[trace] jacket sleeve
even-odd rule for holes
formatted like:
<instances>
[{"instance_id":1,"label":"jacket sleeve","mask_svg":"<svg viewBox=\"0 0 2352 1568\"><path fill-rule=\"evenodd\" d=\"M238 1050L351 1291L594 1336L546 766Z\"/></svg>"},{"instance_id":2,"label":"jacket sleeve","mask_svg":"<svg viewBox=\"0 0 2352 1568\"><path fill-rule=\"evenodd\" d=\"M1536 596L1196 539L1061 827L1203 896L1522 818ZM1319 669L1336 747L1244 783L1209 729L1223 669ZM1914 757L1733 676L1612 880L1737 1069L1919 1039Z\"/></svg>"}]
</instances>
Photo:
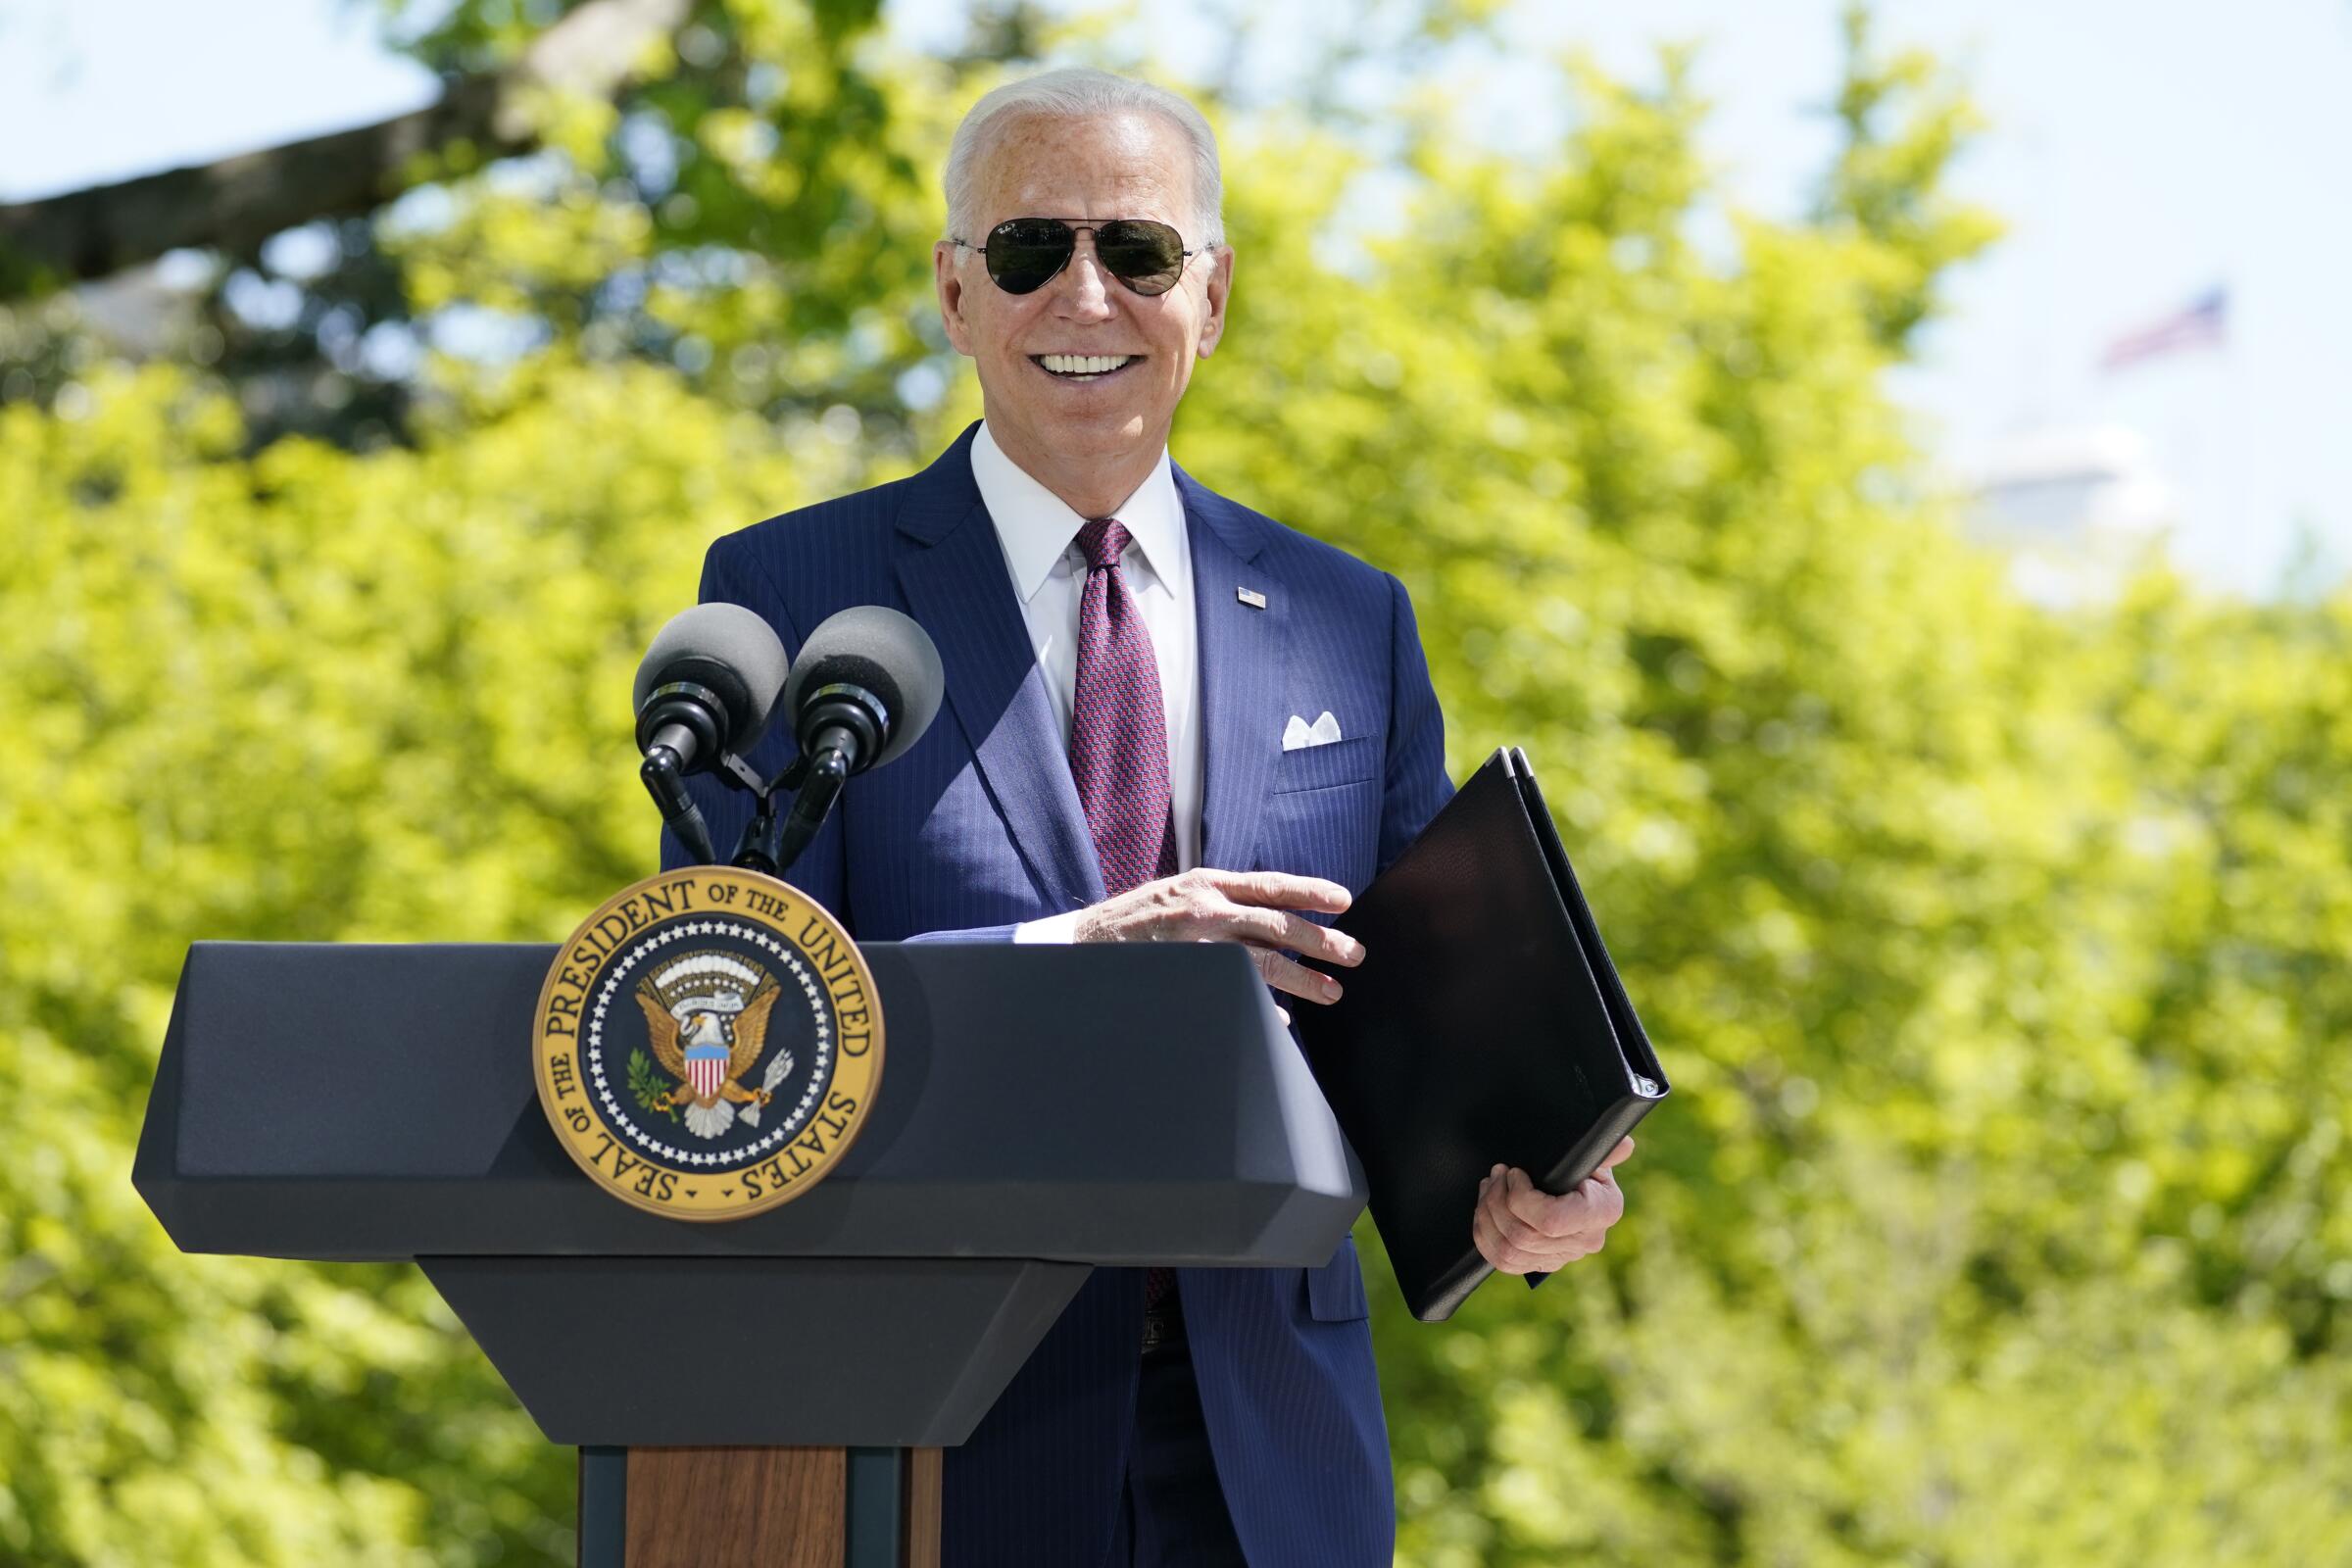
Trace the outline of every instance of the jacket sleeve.
<instances>
[{"instance_id":1,"label":"jacket sleeve","mask_svg":"<svg viewBox=\"0 0 2352 1568\"><path fill-rule=\"evenodd\" d=\"M1418 633L1416 620L1407 593L1398 579L1389 576L1392 598L1392 697L1377 869L1386 870L1453 795L1454 787L1445 768L1444 721Z\"/></svg>"}]
</instances>

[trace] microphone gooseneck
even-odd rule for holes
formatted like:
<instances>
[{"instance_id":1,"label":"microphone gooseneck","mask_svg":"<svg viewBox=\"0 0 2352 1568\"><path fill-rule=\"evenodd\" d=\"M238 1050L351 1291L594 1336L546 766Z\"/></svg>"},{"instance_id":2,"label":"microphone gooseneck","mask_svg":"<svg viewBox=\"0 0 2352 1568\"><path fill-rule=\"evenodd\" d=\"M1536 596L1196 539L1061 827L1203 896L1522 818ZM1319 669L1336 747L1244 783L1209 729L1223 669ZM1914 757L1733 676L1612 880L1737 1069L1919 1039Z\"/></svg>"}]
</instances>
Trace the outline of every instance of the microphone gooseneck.
<instances>
[{"instance_id":1,"label":"microphone gooseneck","mask_svg":"<svg viewBox=\"0 0 2352 1568\"><path fill-rule=\"evenodd\" d=\"M664 826L671 829L697 864L712 864L717 858L706 820L686 787L680 743L691 748L692 736L687 734L678 745L660 737L646 749L639 774L661 812ZM663 736L676 736L677 728L664 729Z\"/></svg>"}]
</instances>

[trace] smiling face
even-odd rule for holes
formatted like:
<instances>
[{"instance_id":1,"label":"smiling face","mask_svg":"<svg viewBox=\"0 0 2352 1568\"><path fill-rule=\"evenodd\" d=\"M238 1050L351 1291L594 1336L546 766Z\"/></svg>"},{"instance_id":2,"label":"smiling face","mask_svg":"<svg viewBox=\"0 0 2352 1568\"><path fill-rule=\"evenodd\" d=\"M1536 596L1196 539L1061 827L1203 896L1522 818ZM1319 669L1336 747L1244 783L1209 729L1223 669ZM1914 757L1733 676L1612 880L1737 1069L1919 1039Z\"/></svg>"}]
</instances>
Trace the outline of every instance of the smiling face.
<instances>
[{"instance_id":1,"label":"smiling face","mask_svg":"<svg viewBox=\"0 0 2352 1568\"><path fill-rule=\"evenodd\" d=\"M1085 516L1104 515L1127 498L1157 460L1197 358L1206 358L1221 336L1233 260L1230 249L1187 259L1183 279L1160 296L1139 295L1099 266L1092 232L1081 232L1073 258L1052 280L1028 295L1006 294L988 276L981 253L941 242L935 249L935 281L950 341L976 364L990 432L1006 455ZM1193 205L1191 149L1178 127L1152 114L1083 119L1026 117L1006 125L976 172L977 222L964 239L980 245L993 225L1014 217L1156 219L1177 228L1189 250L1204 241ZM1068 355L1124 361L1113 369L1075 374L1047 368Z\"/></svg>"}]
</instances>

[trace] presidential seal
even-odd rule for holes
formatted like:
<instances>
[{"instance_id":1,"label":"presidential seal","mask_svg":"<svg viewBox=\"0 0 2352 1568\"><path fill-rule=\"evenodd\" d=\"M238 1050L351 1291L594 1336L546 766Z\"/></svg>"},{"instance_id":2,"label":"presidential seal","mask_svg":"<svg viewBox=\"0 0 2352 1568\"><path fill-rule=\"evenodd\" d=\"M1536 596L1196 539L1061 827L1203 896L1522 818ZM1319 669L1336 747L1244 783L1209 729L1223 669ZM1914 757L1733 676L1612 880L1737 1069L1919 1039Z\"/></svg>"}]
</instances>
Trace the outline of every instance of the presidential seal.
<instances>
[{"instance_id":1,"label":"presidential seal","mask_svg":"<svg viewBox=\"0 0 2352 1568\"><path fill-rule=\"evenodd\" d=\"M560 952L540 994L534 1043L539 1100L564 1148L597 1182L630 1204L682 1220L739 1219L787 1201L812 1188L846 1152L871 1109L882 1063L883 1028L871 976L850 936L814 900L775 878L733 867L701 866L660 874L618 893L582 923Z\"/></svg>"}]
</instances>

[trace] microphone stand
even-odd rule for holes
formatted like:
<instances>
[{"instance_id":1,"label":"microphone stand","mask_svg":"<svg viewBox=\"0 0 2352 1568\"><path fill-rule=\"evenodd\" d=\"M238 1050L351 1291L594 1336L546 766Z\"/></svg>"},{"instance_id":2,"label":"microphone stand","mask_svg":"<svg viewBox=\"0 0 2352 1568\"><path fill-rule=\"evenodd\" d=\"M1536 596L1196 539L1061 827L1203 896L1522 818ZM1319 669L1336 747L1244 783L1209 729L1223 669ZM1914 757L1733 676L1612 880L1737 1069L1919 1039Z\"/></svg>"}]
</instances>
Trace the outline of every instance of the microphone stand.
<instances>
[{"instance_id":1,"label":"microphone stand","mask_svg":"<svg viewBox=\"0 0 2352 1568\"><path fill-rule=\"evenodd\" d=\"M680 763L680 754L665 731L649 743L639 774L661 809L664 824L674 832L696 865L719 864L706 819L686 787ZM760 804L754 818L739 843L732 863L773 873L773 867L746 858L747 848L765 821L772 837L771 786L733 752L720 753L719 780L729 787L749 791Z\"/></svg>"},{"instance_id":2,"label":"microphone stand","mask_svg":"<svg viewBox=\"0 0 2352 1568\"><path fill-rule=\"evenodd\" d=\"M737 845L733 864L781 877L807 850L836 804L849 777L884 746L891 717L879 699L861 687L839 683L810 693L801 732L808 742L796 760L763 788L754 788L760 804ZM790 814L779 823L774 808L777 791L793 793Z\"/></svg>"},{"instance_id":3,"label":"microphone stand","mask_svg":"<svg viewBox=\"0 0 2352 1568\"><path fill-rule=\"evenodd\" d=\"M758 798L760 804L738 842L732 864L781 878L806 851L833 808L850 773L849 761L839 747L827 747L796 759ZM780 817L775 806L780 795L788 793L794 797L789 814Z\"/></svg>"},{"instance_id":4,"label":"microphone stand","mask_svg":"<svg viewBox=\"0 0 2352 1568\"><path fill-rule=\"evenodd\" d=\"M801 764L797 761L770 785L754 791L758 804L754 814L740 835L730 864L780 878L783 863L780 858L781 824L776 813L774 790L785 787L792 774Z\"/></svg>"},{"instance_id":5,"label":"microphone stand","mask_svg":"<svg viewBox=\"0 0 2352 1568\"><path fill-rule=\"evenodd\" d=\"M721 753L721 783L750 793L758 803L726 864L780 877L805 850L837 798L850 769L840 747L821 745L817 754L799 757L772 780L764 780L734 753ZM686 787L677 751L659 736L648 748L639 773L661 809L664 824L674 832L696 865L720 864L705 817ZM794 796L791 816L779 816L779 795Z\"/></svg>"}]
</instances>

